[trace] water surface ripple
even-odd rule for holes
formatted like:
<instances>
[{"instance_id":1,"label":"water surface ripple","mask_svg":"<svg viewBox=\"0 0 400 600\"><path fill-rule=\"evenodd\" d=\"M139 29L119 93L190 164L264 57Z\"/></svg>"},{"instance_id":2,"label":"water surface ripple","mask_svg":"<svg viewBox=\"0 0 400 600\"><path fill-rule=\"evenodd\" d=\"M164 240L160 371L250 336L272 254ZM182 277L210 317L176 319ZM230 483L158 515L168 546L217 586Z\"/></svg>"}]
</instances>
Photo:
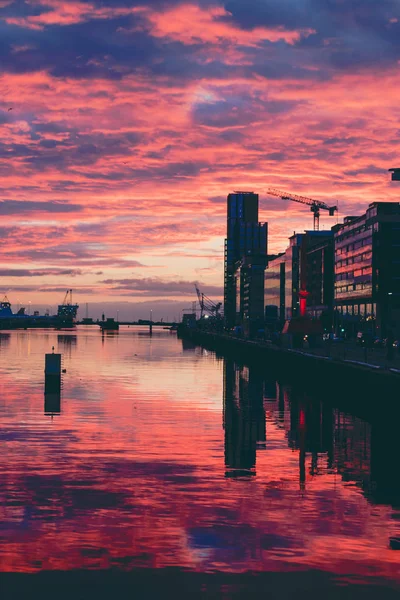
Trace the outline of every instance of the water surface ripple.
<instances>
[{"instance_id":1,"label":"water surface ripple","mask_svg":"<svg viewBox=\"0 0 400 600\"><path fill-rule=\"evenodd\" d=\"M313 570L325 573L340 585L350 581L366 584L371 578L392 589L400 583L399 553L390 548L389 538L400 535L397 433L388 416L370 424L351 414L345 414L325 403L323 389L319 397L311 396L292 385L279 384L265 366L264 371L219 358L212 353L177 339L175 334L159 328L150 336L145 329L122 327L118 333L103 334L95 327L79 327L75 332L21 331L0 334L0 441L3 455L0 464L0 572L21 573L82 570L131 572L137 569L163 570L171 566L191 573L296 573ZM44 393L44 354L53 348L63 355L62 393Z\"/></svg>"}]
</instances>

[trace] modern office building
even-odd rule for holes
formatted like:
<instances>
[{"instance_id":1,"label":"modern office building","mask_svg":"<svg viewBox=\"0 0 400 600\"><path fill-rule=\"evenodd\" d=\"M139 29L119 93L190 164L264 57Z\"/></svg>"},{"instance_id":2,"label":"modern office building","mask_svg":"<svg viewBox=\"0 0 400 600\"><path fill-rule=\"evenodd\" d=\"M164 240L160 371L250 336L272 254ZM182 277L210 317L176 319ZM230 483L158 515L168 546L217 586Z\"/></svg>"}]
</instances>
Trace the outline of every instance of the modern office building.
<instances>
[{"instance_id":1,"label":"modern office building","mask_svg":"<svg viewBox=\"0 0 400 600\"><path fill-rule=\"evenodd\" d=\"M335 269L335 326L344 330L349 334L354 334L360 329L367 330L376 335L386 337L390 332L397 337L400 335L400 203L376 202L371 204L363 215L358 217L347 217L342 224L334 227Z\"/></svg>"},{"instance_id":2,"label":"modern office building","mask_svg":"<svg viewBox=\"0 0 400 600\"><path fill-rule=\"evenodd\" d=\"M267 250L267 224L258 223L258 213L259 199L258 195L252 192L238 191L228 195L227 202L227 237L225 241L224 286L224 311L226 326L229 328L234 326L236 322L237 306L237 297L240 292L238 288L238 264L242 259L257 256L266 256Z\"/></svg>"},{"instance_id":3,"label":"modern office building","mask_svg":"<svg viewBox=\"0 0 400 600\"><path fill-rule=\"evenodd\" d=\"M334 288L334 254L333 231L324 231L320 239L313 237L306 250L307 254L306 262L307 266L306 282L309 295L307 299L307 312L311 318L322 318L327 329L331 329L333 322Z\"/></svg>"},{"instance_id":4,"label":"modern office building","mask_svg":"<svg viewBox=\"0 0 400 600\"><path fill-rule=\"evenodd\" d=\"M286 319L286 302L285 293L286 271L286 253L281 253L276 258L268 261L268 265L265 271L264 295L265 313L266 321L269 327L273 329L281 329Z\"/></svg>"},{"instance_id":5,"label":"modern office building","mask_svg":"<svg viewBox=\"0 0 400 600\"><path fill-rule=\"evenodd\" d=\"M259 328L263 328L264 324L264 275L267 262L267 256L260 254L253 254L245 257L236 263L235 277L236 291L236 322L242 325L246 334L252 335Z\"/></svg>"},{"instance_id":6,"label":"modern office building","mask_svg":"<svg viewBox=\"0 0 400 600\"><path fill-rule=\"evenodd\" d=\"M299 292L303 284L308 293L307 302L307 313L312 317L318 317L328 312L332 312L333 298L333 234L329 231L308 231L302 234L295 234L289 238L290 244L286 251L268 262L268 266L265 272L265 291L264 295L265 315L268 322L274 313L280 326L283 326L284 322L300 315L300 303Z\"/></svg>"}]
</instances>

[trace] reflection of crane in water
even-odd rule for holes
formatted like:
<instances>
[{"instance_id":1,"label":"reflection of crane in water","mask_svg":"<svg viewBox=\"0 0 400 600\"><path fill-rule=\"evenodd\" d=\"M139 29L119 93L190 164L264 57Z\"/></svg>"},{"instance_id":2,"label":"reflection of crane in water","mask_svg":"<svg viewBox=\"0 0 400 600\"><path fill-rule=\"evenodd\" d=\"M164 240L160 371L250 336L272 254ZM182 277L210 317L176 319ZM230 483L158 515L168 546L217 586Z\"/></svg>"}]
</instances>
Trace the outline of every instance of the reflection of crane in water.
<instances>
[{"instance_id":1,"label":"reflection of crane in water","mask_svg":"<svg viewBox=\"0 0 400 600\"><path fill-rule=\"evenodd\" d=\"M267 193L273 196L278 197L284 200L289 200L308 205L312 208L309 209L313 212L314 220L314 230L317 231L319 230L319 226L320 210L323 209L329 211L329 216L334 216L335 212L338 210L337 206L329 207L326 203L319 201L306 197L284 192L273 188L268 188Z\"/></svg>"},{"instance_id":2,"label":"reflection of crane in water","mask_svg":"<svg viewBox=\"0 0 400 600\"><path fill-rule=\"evenodd\" d=\"M220 311L222 306L222 302L215 303L211 299L201 292L197 285L195 283L195 287L198 298L198 300L200 307L200 318L203 318L204 315L215 317L221 317Z\"/></svg>"}]
</instances>

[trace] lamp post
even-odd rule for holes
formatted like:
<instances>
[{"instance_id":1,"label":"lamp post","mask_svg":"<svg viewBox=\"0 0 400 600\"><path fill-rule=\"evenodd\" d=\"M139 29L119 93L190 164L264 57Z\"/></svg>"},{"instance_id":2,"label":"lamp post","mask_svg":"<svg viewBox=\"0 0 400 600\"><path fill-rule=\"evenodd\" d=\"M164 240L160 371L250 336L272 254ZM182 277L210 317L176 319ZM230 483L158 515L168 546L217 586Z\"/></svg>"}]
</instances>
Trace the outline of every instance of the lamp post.
<instances>
[{"instance_id":1,"label":"lamp post","mask_svg":"<svg viewBox=\"0 0 400 600\"><path fill-rule=\"evenodd\" d=\"M391 331L392 325L392 298L393 294L392 292L388 292L387 311L387 324Z\"/></svg>"}]
</instances>

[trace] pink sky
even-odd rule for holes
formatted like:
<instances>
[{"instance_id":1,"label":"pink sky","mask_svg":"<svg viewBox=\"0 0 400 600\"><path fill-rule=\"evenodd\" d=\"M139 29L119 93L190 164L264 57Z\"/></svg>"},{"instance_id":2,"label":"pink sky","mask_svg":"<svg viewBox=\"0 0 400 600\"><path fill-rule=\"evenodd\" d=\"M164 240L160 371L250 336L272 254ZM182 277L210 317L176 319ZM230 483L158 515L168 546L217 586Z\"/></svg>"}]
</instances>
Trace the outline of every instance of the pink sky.
<instances>
[{"instance_id":1,"label":"pink sky","mask_svg":"<svg viewBox=\"0 0 400 600\"><path fill-rule=\"evenodd\" d=\"M184 306L195 300L193 282L200 282L208 295L218 298L222 291L226 195L239 187L260 193L260 220L269 222L269 251L283 250L291 233L312 227L312 215L305 207L266 196L270 185L339 205L339 217L361 213L370 201L399 200L399 187L392 183L386 169L400 165L399 105L400 9L395 0L331 2L324 0L291 0L285 3L262 0L164 0L101 0L64 2L60 0L1 0L0 150L2 237L0 256L1 293L7 293L13 304L56 305L68 287L74 288L78 303L154 303L162 317L175 300ZM330 228L337 221L323 213L320 226Z\"/></svg>"}]
</instances>

